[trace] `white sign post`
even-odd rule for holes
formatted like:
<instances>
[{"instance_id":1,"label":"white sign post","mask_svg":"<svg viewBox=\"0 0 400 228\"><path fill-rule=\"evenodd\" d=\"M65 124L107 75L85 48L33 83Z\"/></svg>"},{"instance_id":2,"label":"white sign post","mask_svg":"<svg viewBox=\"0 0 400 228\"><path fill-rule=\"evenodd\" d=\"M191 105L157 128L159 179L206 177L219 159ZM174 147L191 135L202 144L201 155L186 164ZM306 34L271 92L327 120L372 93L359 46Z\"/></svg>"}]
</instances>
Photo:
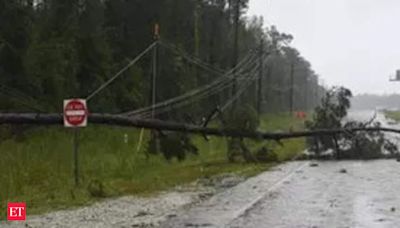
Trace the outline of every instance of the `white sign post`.
<instances>
[{"instance_id":1,"label":"white sign post","mask_svg":"<svg viewBox=\"0 0 400 228\"><path fill-rule=\"evenodd\" d=\"M87 125L88 111L86 103L86 100L82 99L69 99L64 101L63 115L64 117L64 127L74 128L74 135L73 139L74 147L74 173L75 185L79 187L79 158L78 154L79 146L79 128L88 126Z\"/></svg>"}]
</instances>

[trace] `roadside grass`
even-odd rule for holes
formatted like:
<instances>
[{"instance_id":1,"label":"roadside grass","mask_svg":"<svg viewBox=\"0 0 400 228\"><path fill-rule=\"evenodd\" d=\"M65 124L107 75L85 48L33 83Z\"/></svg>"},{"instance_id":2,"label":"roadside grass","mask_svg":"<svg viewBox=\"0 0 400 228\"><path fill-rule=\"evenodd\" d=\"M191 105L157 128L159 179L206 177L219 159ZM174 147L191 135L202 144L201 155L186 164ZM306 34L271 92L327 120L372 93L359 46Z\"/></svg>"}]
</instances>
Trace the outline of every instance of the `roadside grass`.
<instances>
[{"instance_id":1,"label":"roadside grass","mask_svg":"<svg viewBox=\"0 0 400 228\"><path fill-rule=\"evenodd\" d=\"M287 113L281 113L279 114L267 114L262 117L260 124L260 130L264 131L279 132L298 131L304 129L304 121L291 117L291 115ZM306 149L306 140L303 138L299 138L295 139L290 139L280 142L283 144L281 145L273 141L263 142L260 143L263 144L267 146L267 148L272 149L278 156L278 161L281 162L290 160ZM256 145L260 148L260 144Z\"/></svg>"},{"instance_id":2,"label":"roadside grass","mask_svg":"<svg viewBox=\"0 0 400 228\"><path fill-rule=\"evenodd\" d=\"M124 195L145 195L168 189L175 186L191 182L199 178L208 177L222 173L233 172L246 176L255 175L270 168L273 164L228 163L226 157L226 142L225 138L211 137L209 141L205 141L202 136L195 136L191 138L200 151L198 156L191 155L183 162L174 161L168 162L161 156L151 156L147 157L145 152L149 133L140 129L102 126L92 126L80 130L80 145L79 154L81 182L80 186L75 188L73 178L73 159L72 130L59 127L39 127L25 131L23 137L13 138L0 142L0 220L6 218L6 202L27 202L28 215L41 213L89 204L105 197L116 197ZM254 142L252 146L259 147L265 145L274 149L278 156L278 161L285 161L290 159L306 148L303 139L283 141L284 147L274 142ZM280 115L264 115L260 129L267 131L287 131L292 124L296 130L302 128L302 122L285 114ZM142 142L139 149L138 142L142 131Z\"/></svg>"},{"instance_id":3,"label":"roadside grass","mask_svg":"<svg viewBox=\"0 0 400 228\"><path fill-rule=\"evenodd\" d=\"M400 111L393 111L385 110L384 113L385 117L386 117L395 121L398 122L400 121Z\"/></svg>"},{"instance_id":4,"label":"roadside grass","mask_svg":"<svg viewBox=\"0 0 400 228\"><path fill-rule=\"evenodd\" d=\"M292 118L290 114L286 113L282 113L278 114L267 114L263 115L263 117L260 122L260 128L261 130L272 131L282 131L286 132L291 130L295 131L296 130L302 130L304 127L304 122L298 119Z\"/></svg>"}]
</instances>

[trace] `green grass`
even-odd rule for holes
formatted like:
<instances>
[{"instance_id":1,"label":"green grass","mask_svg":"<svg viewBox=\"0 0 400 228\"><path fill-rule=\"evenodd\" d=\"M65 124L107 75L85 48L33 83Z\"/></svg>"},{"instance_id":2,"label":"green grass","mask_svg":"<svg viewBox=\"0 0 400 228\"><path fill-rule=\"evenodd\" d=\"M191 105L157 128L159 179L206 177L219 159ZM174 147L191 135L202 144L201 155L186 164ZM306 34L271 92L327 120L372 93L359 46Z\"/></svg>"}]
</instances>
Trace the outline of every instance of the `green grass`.
<instances>
[{"instance_id":1,"label":"green grass","mask_svg":"<svg viewBox=\"0 0 400 228\"><path fill-rule=\"evenodd\" d=\"M0 212L0 220L5 218L5 208L7 202L26 202L28 207L28 214L34 214L88 204L99 199L90 194L90 185L101 182L104 187L102 192L107 197L114 197L135 194L149 194L190 182L202 177L209 177L220 173L235 172L247 176L251 176L268 169L272 164L262 164L228 163L226 157L226 142L224 138L211 137L210 141L205 141L202 136L193 136L193 140L200 152L200 156L191 156L183 162L166 162L162 156L154 156L146 157L145 152L148 136L148 131L143 131L142 147L138 148L141 129L98 126L91 126L80 131L80 162L81 184L79 188L74 187L72 166L73 162L72 130L59 127L42 127L29 130L24 133L24 137L9 139L0 143ZM284 148L273 142L250 142L252 147L259 147L267 144L277 152L279 161L284 161L290 159L304 149L305 145L302 139L284 141ZM301 121L294 120L287 115L266 115L261 125L261 129L270 131L287 130L292 124L294 128L301 128ZM125 134L128 135L128 142L125 142Z\"/></svg>"},{"instance_id":2,"label":"green grass","mask_svg":"<svg viewBox=\"0 0 400 228\"><path fill-rule=\"evenodd\" d=\"M397 122L399 122L400 120L400 111L391 111L385 110L384 113L384 115L388 118L395 120Z\"/></svg>"},{"instance_id":3,"label":"green grass","mask_svg":"<svg viewBox=\"0 0 400 228\"><path fill-rule=\"evenodd\" d=\"M280 114L270 114L264 115L260 123L260 130L265 131L279 132L298 131L304 129L304 121L294 118L290 115L286 113L282 113ZM301 138L291 139L280 142L284 145L282 146L275 142L266 142L267 147L272 149L277 153L279 162L290 160L297 155L302 151L306 148L306 144L305 139Z\"/></svg>"},{"instance_id":4,"label":"green grass","mask_svg":"<svg viewBox=\"0 0 400 228\"><path fill-rule=\"evenodd\" d=\"M292 130L294 131L303 129L304 125L303 121L293 118L290 117L292 116L286 113L282 113L280 114L267 114L262 117L260 124L260 129L266 131L286 131Z\"/></svg>"}]
</instances>

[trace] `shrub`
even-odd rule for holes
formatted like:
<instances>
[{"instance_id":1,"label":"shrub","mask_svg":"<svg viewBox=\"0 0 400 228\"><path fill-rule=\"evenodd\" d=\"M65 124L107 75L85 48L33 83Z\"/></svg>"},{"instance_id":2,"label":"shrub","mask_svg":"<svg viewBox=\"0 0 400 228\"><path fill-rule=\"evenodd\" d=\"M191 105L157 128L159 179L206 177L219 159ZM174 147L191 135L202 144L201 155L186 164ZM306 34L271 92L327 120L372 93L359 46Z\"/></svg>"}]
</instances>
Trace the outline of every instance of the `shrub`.
<instances>
[{"instance_id":1,"label":"shrub","mask_svg":"<svg viewBox=\"0 0 400 228\"><path fill-rule=\"evenodd\" d=\"M106 192L105 191L104 184L100 181L96 179L97 180L91 180L88 185L87 189L90 196L98 198L103 198L107 196Z\"/></svg>"},{"instance_id":2,"label":"shrub","mask_svg":"<svg viewBox=\"0 0 400 228\"><path fill-rule=\"evenodd\" d=\"M175 133L169 132L166 134L160 134L157 136L155 136L149 141L148 154L152 154L154 155L160 153L163 155L166 160L171 161L174 157L179 161L185 160L187 154L191 154L198 155L198 150L196 146L192 142L190 138L187 134L183 133Z\"/></svg>"},{"instance_id":3,"label":"shrub","mask_svg":"<svg viewBox=\"0 0 400 228\"><path fill-rule=\"evenodd\" d=\"M272 150L268 150L266 147L262 147L261 149L256 152L256 159L261 162L275 162L279 161L279 160L278 156L276 152Z\"/></svg>"}]
</instances>

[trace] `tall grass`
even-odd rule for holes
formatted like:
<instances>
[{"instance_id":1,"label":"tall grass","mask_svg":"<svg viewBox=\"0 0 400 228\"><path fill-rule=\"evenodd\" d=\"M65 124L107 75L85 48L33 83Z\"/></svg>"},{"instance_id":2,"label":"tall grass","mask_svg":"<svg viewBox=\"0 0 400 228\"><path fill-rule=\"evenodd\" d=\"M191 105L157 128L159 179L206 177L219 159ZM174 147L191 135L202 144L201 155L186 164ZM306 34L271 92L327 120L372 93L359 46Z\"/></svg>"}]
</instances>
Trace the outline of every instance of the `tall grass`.
<instances>
[{"instance_id":1,"label":"tall grass","mask_svg":"<svg viewBox=\"0 0 400 228\"><path fill-rule=\"evenodd\" d=\"M399 122L400 120L400 111L393 111L385 110L384 113L385 117L389 118L397 122Z\"/></svg>"},{"instance_id":2,"label":"tall grass","mask_svg":"<svg viewBox=\"0 0 400 228\"><path fill-rule=\"evenodd\" d=\"M224 138L211 137L208 142L201 136L193 136L192 140L199 149L199 156L190 155L185 161L181 162L174 161L168 162L161 156L146 156L145 152L149 135L148 131L144 131L142 146L138 148L141 129L115 127L97 126L92 125L80 131L79 166L80 170L81 184L77 189L74 185L73 172L73 133L71 129L65 129L61 127L42 127L31 129L25 132L23 137L13 138L0 142L0 211L4 212L0 215L0 219L5 217L5 208L7 202L26 202L29 214L86 204L98 199L98 195L110 197L131 194L146 194L166 189L176 185L189 182L201 177L206 177L225 172L242 172L247 175L256 173L266 169L269 165L237 163L232 164L226 161L226 142ZM286 115L280 116L265 116L262 125L263 130L275 131L281 128L286 128L288 124L301 124ZM275 147L279 155L279 160L287 160L295 154L304 149L304 140L293 140L285 142L285 147L269 144ZM266 142L256 142L258 147Z\"/></svg>"}]
</instances>

